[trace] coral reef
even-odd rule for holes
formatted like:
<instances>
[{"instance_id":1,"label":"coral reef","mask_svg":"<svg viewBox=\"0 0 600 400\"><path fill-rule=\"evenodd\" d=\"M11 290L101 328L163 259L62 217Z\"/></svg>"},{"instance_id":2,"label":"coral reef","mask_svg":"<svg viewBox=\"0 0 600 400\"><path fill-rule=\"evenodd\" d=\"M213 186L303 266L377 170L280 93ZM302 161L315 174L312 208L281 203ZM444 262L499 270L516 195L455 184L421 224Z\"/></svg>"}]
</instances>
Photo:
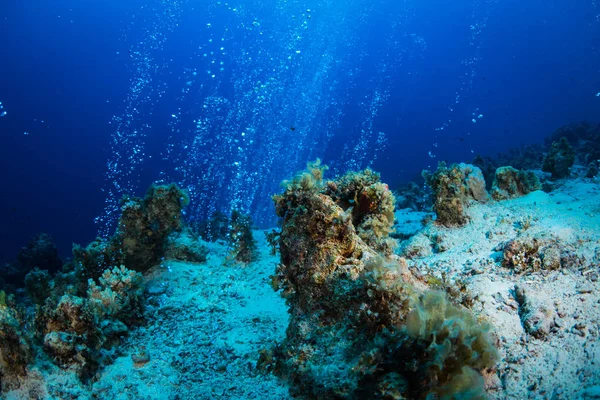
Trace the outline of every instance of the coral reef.
<instances>
[{"instance_id":1,"label":"coral reef","mask_svg":"<svg viewBox=\"0 0 600 400\"><path fill-rule=\"evenodd\" d=\"M18 378L25 375L30 355L30 345L25 341L26 336L23 330L19 317L14 308L7 304L5 300L0 306L0 394L4 391L18 385Z\"/></svg>"},{"instance_id":2,"label":"coral reef","mask_svg":"<svg viewBox=\"0 0 600 400\"><path fill-rule=\"evenodd\" d=\"M503 166L511 166L518 170L541 170L551 173L553 179L566 178L570 173L571 166L575 163L585 168L584 176L591 178L597 175L600 156L600 124L585 122L563 125L547 138L544 145L527 145L511 149L506 152L498 154L494 157L477 155L471 163L481 169L490 190L497 169ZM545 184L542 179L542 183L546 185L544 189L550 191L552 187Z\"/></svg>"},{"instance_id":3,"label":"coral reef","mask_svg":"<svg viewBox=\"0 0 600 400\"><path fill-rule=\"evenodd\" d=\"M16 260L6 264L0 268L0 284L2 283L22 287L24 283L23 279L30 271L36 268L47 270L52 273L58 271L63 264L62 260L58 257L58 251L51 236L47 234L41 233L30 240L26 247L21 249Z\"/></svg>"},{"instance_id":4,"label":"coral reef","mask_svg":"<svg viewBox=\"0 0 600 400\"><path fill-rule=\"evenodd\" d=\"M103 349L109 349L119 342L119 338L128 334L129 327L143 321L143 294L142 275L121 266L105 270L97 283L91 279L88 283L89 288L85 297L66 294L59 297L57 302L50 296L36 317L42 339L44 351L60 366L76 372L81 379L88 379L104 361Z\"/></svg>"},{"instance_id":5,"label":"coral reef","mask_svg":"<svg viewBox=\"0 0 600 400\"><path fill-rule=\"evenodd\" d=\"M559 141L553 142L550 149L543 160L542 169L543 171L551 173L553 178L557 178L558 179L568 177L570 173L570 170L574 163L575 159L575 152L566 137L562 137Z\"/></svg>"},{"instance_id":6,"label":"coral reef","mask_svg":"<svg viewBox=\"0 0 600 400\"><path fill-rule=\"evenodd\" d=\"M80 297L69 295L63 295L56 305L49 303L43 308L44 315L37 318L46 323L42 331L44 351L61 367L73 369L83 379L89 378L98 365L98 359L96 351L100 344L100 333L93 312L88 301Z\"/></svg>"},{"instance_id":7,"label":"coral reef","mask_svg":"<svg viewBox=\"0 0 600 400\"><path fill-rule=\"evenodd\" d=\"M181 231L177 231L170 234L167 238L165 245L165 258L188 262L201 263L205 262L207 260L208 250L204 242L194 235L189 228L186 228Z\"/></svg>"},{"instance_id":8,"label":"coral reef","mask_svg":"<svg viewBox=\"0 0 600 400\"><path fill-rule=\"evenodd\" d=\"M426 286L410 273L404 260L390 254L376 241L362 238L356 225L367 227L364 223L374 215L387 218L387 211L393 212L393 201L376 174L369 170L362 173L349 173L338 179L323 183L322 176L324 169L318 162L309 164L308 170L285 184L284 194L273 196L277 213L282 219L281 233L278 239L281 261L273 278L273 287L281 292L290 310L290 319L286 339L273 350L262 354L260 364L291 381L294 393L318 399L337 398L355 399L366 398L419 398L427 396L467 396L482 393L483 387L479 371L494 366L497 356L486 327L480 324L465 310L450 304L444 294L426 290Z\"/></svg>"},{"instance_id":9,"label":"coral reef","mask_svg":"<svg viewBox=\"0 0 600 400\"><path fill-rule=\"evenodd\" d=\"M188 204L189 200L186 194L174 184L169 185L151 185L144 199L133 197L125 197L122 201L121 214L115 235L107 240L98 238L85 248L74 246L73 251L73 261L82 267L85 278L98 278L106 269L116 265L124 265L128 268L136 271L143 272L158 264L164 256L164 244L168 235L183 228L182 209Z\"/></svg>"},{"instance_id":10,"label":"coral reef","mask_svg":"<svg viewBox=\"0 0 600 400\"><path fill-rule=\"evenodd\" d=\"M410 181L409 183L394 190L394 195L396 199L396 208L401 209L407 208L416 211L422 211L426 209L428 202L428 194L423 185L420 185L413 181Z\"/></svg>"},{"instance_id":11,"label":"coral reef","mask_svg":"<svg viewBox=\"0 0 600 400\"><path fill-rule=\"evenodd\" d=\"M51 296L53 287L53 282L51 276L47 270L42 270L35 268L25 276L25 285L27 293L34 303L40 305L44 305L45 299Z\"/></svg>"},{"instance_id":12,"label":"coral reef","mask_svg":"<svg viewBox=\"0 0 600 400\"><path fill-rule=\"evenodd\" d=\"M484 178L480 169L470 164L453 164L448 168L444 162L440 162L437 170L433 173L427 171L423 171L423 177L433 192L433 208L437 216L436 223L448 227L465 225L468 221L468 217L464 212L470 201L486 202L489 196L487 192Z\"/></svg>"},{"instance_id":13,"label":"coral reef","mask_svg":"<svg viewBox=\"0 0 600 400\"><path fill-rule=\"evenodd\" d=\"M252 229L252 220L250 216L243 214L236 210L232 210L229 235L229 243L232 250L232 256L237 262L248 263L256 260L257 255L256 242L253 236Z\"/></svg>"},{"instance_id":14,"label":"coral reef","mask_svg":"<svg viewBox=\"0 0 600 400\"><path fill-rule=\"evenodd\" d=\"M536 190L541 190L542 186L540 180L534 172L530 171L518 170L512 167L508 166L498 168L495 173L492 189L492 197L496 200L502 200L514 198L522 196Z\"/></svg>"},{"instance_id":15,"label":"coral reef","mask_svg":"<svg viewBox=\"0 0 600 400\"><path fill-rule=\"evenodd\" d=\"M503 266L511 269L516 273L532 272L540 270L555 270L561 268L561 253L559 245L556 239L543 235L522 235L506 243L503 247Z\"/></svg>"},{"instance_id":16,"label":"coral reef","mask_svg":"<svg viewBox=\"0 0 600 400\"><path fill-rule=\"evenodd\" d=\"M196 227L202 239L210 242L214 242L218 240L227 240L229 234L230 226L229 228L230 222L229 217L224 213L220 211L215 211L208 220L202 221Z\"/></svg>"},{"instance_id":17,"label":"coral reef","mask_svg":"<svg viewBox=\"0 0 600 400\"><path fill-rule=\"evenodd\" d=\"M335 181L327 181L327 188L324 193L346 212L349 212L358 236L373 248L390 255L396 246L396 242L388 237L393 232L395 201L395 197L386 184L380 182L380 175L369 169L359 172L349 172ZM318 167L318 161L312 168Z\"/></svg>"},{"instance_id":18,"label":"coral reef","mask_svg":"<svg viewBox=\"0 0 600 400\"><path fill-rule=\"evenodd\" d=\"M73 252L74 260L67 263L57 272L55 266L47 263L57 258L49 257L46 264L36 261L45 254L55 255L55 251L38 251L56 249L51 245L37 246L31 245L22 251L19 258L23 265L38 264L52 269L30 268L24 280L27 296L22 296L20 307L24 310L17 315L8 305L3 290L0 308L0 378L14 382L26 373L29 360L44 363L48 358L59 367L77 375L84 382L92 378L99 368L112 360L116 354L115 349L132 328L145 320L144 311L145 300L143 272L158 264L165 256L199 262L206 261L207 247L187 230L183 230L182 209L187 203L187 197L176 185L162 186L152 185L144 199L128 198L123 199L122 212L116 232L109 240L98 239L84 249L75 245ZM50 243L46 236L41 236L35 243Z\"/></svg>"},{"instance_id":19,"label":"coral reef","mask_svg":"<svg viewBox=\"0 0 600 400\"><path fill-rule=\"evenodd\" d=\"M28 291L34 303L42 305L35 317L44 350L60 366L76 372L81 379L88 379L105 360L107 351L119 342L119 338L128 334L130 327L143 322L143 282L141 273L158 264L166 256L205 261L207 249L193 237L190 232L180 233L183 228L182 209L188 202L187 196L176 185L160 186L152 185L144 198L124 198L122 204L122 214L115 234L108 240L98 239L85 248L74 246L73 259L51 281L47 272L35 270L28 275L26 280Z\"/></svg>"},{"instance_id":20,"label":"coral reef","mask_svg":"<svg viewBox=\"0 0 600 400\"><path fill-rule=\"evenodd\" d=\"M600 124L596 123L584 122L566 125L556 130L546 141L547 146L551 147L553 142L559 142L564 136L572 147L575 153L577 162L582 165L588 167L588 175L596 175L589 171L594 168L593 162L597 164L600 159Z\"/></svg>"},{"instance_id":21,"label":"coral reef","mask_svg":"<svg viewBox=\"0 0 600 400\"><path fill-rule=\"evenodd\" d=\"M510 149L506 152L497 154L495 157L477 155L471 163L481 169L485 179L488 190L491 190L495 174L498 168L505 166L511 166L519 170L536 170L541 168L545 147L537 145L527 145Z\"/></svg>"}]
</instances>

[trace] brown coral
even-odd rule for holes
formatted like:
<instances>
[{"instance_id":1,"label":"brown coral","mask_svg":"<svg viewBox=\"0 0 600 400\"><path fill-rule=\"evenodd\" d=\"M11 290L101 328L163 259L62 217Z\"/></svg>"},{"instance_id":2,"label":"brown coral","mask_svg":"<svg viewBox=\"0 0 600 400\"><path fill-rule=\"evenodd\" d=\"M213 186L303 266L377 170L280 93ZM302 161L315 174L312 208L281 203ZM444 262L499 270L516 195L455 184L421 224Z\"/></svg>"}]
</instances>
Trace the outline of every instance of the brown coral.
<instances>
[{"instance_id":1,"label":"brown coral","mask_svg":"<svg viewBox=\"0 0 600 400\"><path fill-rule=\"evenodd\" d=\"M542 186L538 177L532 171L520 170L508 166L498 168L496 171L493 183L492 192L492 197L496 200L501 200L514 198L522 196L537 190L541 190Z\"/></svg>"},{"instance_id":2,"label":"brown coral","mask_svg":"<svg viewBox=\"0 0 600 400\"><path fill-rule=\"evenodd\" d=\"M517 273L532 272L540 270L553 270L561 268L561 252L556 239L546 236L524 235L516 238L506 243L503 249L503 258L502 265L507 268L511 268Z\"/></svg>"},{"instance_id":3,"label":"brown coral","mask_svg":"<svg viewBox=\"0 0 600 400\"><path fill-rule=\"evenodd\" d=\"M107 240L98 238L84 249L76 245L73 249L73 256L75 263L82 266L85 278L98 278L106 269L116 265L124 265L128 268L140 272L144 272L159 263L165 252L165 240L172 232L181 230L183 226L182 210L188 204L189 200L186 193L174 184L169 185L151 185L144 199L133 197L126 197L122 200L121 215L115 235Z\"/></svg>"},{"instance_id":4,"label":"brown coral","mask_svg":"<svg viewBox=\"0 0 600 400\"><path fill-rule=\"evenodd\" d=\"M243 263L248 263L256 260L258 255L256 246L256 242L253 236L252 227L252 220L250 216L242 213L237 210L233 210L231 217L231 221L229 233L229 243L232 251L232 255L236 261Z\"/></svg>"},{"instance_id":5,"label":"brown coral","mask_svg":"<svg viewBox=\"0 0 600 400\"><path fill-rule=\"evenodd\" d=\"M495 363L494 351L486 332L469 313L450 304L446 297L436 303L444 304L445 316L453 323L449 325L424 323L422 331L413 336L404 328L410 315L412 321L418 309L424 321L430 321L437 311L425 306L419 307L419 295L425 288L412 276L403 260L389 254L383 246L360 235L357 223L368 234L369 218L393 209L393 200L387 196L387 187L378 181L379 176L371 172L348 174L341 178L323 183L321 173L309 170L286 183L284 193L274 197L277 213L282 219L282 229L278 239L281 261L273 278L274 287L281 290L290 309L290 319L286 339L273 350L263 353L260 365L290 379L294 394L323 399L344 398L349 399L376 398L377 394L399 398L449 393L459 396L482 392L480 370ZM442 372L433 373L435 366L426 363L429 356L441 359ZM415 375L415 363L422 363ZM476 383L474 388L467 386L467 382Z\"/></svg>"},{"instance_id":6,"label":"brown coral","mask_svg":"<svg viewBox=\"0 0 600 400\"><path fill-rule=\"evenodd\" d=\"M433 208L437 216L436 223L448 227L465 225L468 221L468 217L465 213L465 209L471 201L486 202L489 196L486 190L485 181L482 173L480 169L470 164L453 164L448 168L444 162L440 162L437 170L433 173L424 170L422 174L426 182L431 188L433 192Z\"/></svg>"},{"instance_id":7,"label":"brown coral","mask_svg":"<svg viewBox=\"0 0 600 400\"><path fill-rule=\"evenodd\" d=\"M26 375L28 360L30 356L30 348L25 339L24 333L15 310L5 304L0 304L0 392L5 389L16 385L18 381L18 377Z\"/></svg>"},{"instance_id":8,"label":"brown coral","mask_svg":"<svg viewBox=\"0 0 600 400\"><path fill-rule=\"evenodd\" d=\"M380 175L369 169L360 172L350 172L336 180L327 182L327 189L325 193L329 196L345 211L351 211L352 221L359 236L372 248L390 255L397 244L388 235L393 232L395 203L395 197L389 189L388 185L380 182Z\"/></svg>"}]
</instances>

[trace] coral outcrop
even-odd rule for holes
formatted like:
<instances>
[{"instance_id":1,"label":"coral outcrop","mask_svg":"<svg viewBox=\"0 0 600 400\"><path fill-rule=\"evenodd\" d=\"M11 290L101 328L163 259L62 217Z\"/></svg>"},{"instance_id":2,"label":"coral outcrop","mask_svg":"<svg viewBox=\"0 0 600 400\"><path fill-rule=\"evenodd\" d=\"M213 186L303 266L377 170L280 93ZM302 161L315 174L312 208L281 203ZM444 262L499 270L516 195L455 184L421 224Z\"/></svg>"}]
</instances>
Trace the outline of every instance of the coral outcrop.
<instances>
[{"instance_id":1,"label":"coral outcrop","mask_svg":"<svg viewBox=\"0 0 600 400\"><path fill-rule=\"evenodd\" d=\"M109 240L97 239L85 248L75 246L73 250L73 261L67 265L49 281L47 272L35 270L27 276L26 280L29 293L34 302L43 306L36 315L36 321L45 352L60 366L75 371L83 379L88 379L105 360L105 351L119 342L119 338L127 335L130 327L143 322L143 279L141 273L160 263L164 257L169 256L202 261L206 260L206 248L187 231L184 241L181 234L183 228L182 209L188 202L186 194L174 185L151 185L144 199L124 197L116 233Z\"/></svg>"},{"instance_id":2,"label":"coral outcrop","mask_svg":"<svg viewBox=\"0 0 600 400\"><path fill-rule=\"evenodd\" d=\"M142 300L143 290L142 281L143 279L142 274L128 269L123 266L105 270L97 283L91 279L88 284L89 288L87 294L88 299L96 317L101 320L112 319L117 319L130 325L134 322L142 319Z\"/></svg>"},{"instance_id":3,"label":"coral outcrop","mask_svg":"<svg viewBox=\"0 0 600 400\"><path fill-rule=\"evenodd\" d=\"M258 254L256 245L256 241L253 235L253 222L251 216L243 213L237 209L233 209L230 216L220 211L213 213L210 219L200 222L197 227L201 237L205 240L212 242L221 240L227 243L230 250L229 260L234 260L239 263L248 263L256 260Z\"/></svg>"},{"instance_id":4,"label":"coral outcrop","mask_svg":"<svg viewBox=\"0 0 600 400\"><path fill-rule=\"evenodd\" d=\"M23 330L22 323L15 309L8 304L5 299L0 305L0 394L5 390L9 389L18 385L18 377L26 375L27 366L30 356L30 347L26 340L26 335Z\"/></svg>"},{"instance_id":5,"label":"coral outcrop","mask_svg":"<svg viewBox=\"0 0 600 400\"><path fill-rule=\"evenodd\" d=\"M174 184L169 185L151 185L144 199L133 197L126 197L122 200L121 215L115 235L108 240L98 239L85 248L78 246L73 247L73 261L82 267L85 278L98 278L106 269L116 265L125 265L128 269L143 272L158 264L164 255L165 240L172 232L179 231L183 228L183 222L182 211L189 201L187 194Z\"/></svg>"},{"instance_id":6,"label":"coral outcrop","mask_svg":"<svg viewBox=\"0 0 600 400\"><path fill-rule=\"evenodd\" d=\"M256 260L257 254L256 242L253 236L252 229L252 221L251 217L236 210L234 210L231 215L231 219L229 235L229 243L232 251L232 255L235 260L242 263L248 263Z\"/></svg>"},{"instance_id":7,"label":"coral outcrop","mask_svg":"<svg viewBox=\"0 0 600 400\"><path fill-rule=\"evenodd\" d=\"M84 382L93 377L99 367L109 362L116 354L115 349L132 328L144 322L144 272L156 265L165 257L170 257L201 262L206 260L207 248L188 230L183 231L182 208L188 203L187 196L176 185L160 186L152 185L144 199L124 198L116 232L109 240L98 239L84 249L77 246L73 250L74 259L66 264L57 272L52 260L56 260L54 245L37 245L41 243L51 243L47 236L41 236L20 253L20 264L41 266L29 268L24 280L27 296L22 296L18 309L8 305L4 291L0 291L0 378L3 390L6 382L15 382L26 373L29 361L44 362L50 360L59 367L74 373ZM48 259L39 261L48 255Z\"/></svg>"},{"instance_id":8,"label":"coral outcrop","mask_svg":"<svg viewBox=\"0 0 600 400\"><path fill-rule=\"evenodd\" d=\"M380 175L369 169L359 172L350 172L336 180L327 182L325 194L346 212L350 213L352 223L359 237L376 250L391 254L397 243L388 236L393 232L395 201L395 197L386 184L380 182ZM318 162L310 168L319 168Z\"/></svg>"},{"instance_id":9,"label":"coral outcrop","mask_svg":"<svg viewBox=\"0 0 600 400\"><path fill-rule=\"evenodd\" d=\"M25 278L25 285L27 293L33 302L39 305L43 305L46 299L52 295L53 283L51 275L49 274L47 270L41 270L35 267Z\"/></svg>"},{"instance_id":10,"label":"coral outcrop","mask_svg":"<svg viewBox=\"0 0 600 400\"><path fill-rule=\"evenodd\" d=\"M423 176L426 182L433 192L433 208L437 216L436 223L448 227L465 225L468 221L465 209L471 201L486 202L489 197L483 175L480 169L470 164L453 164L448 168L444 162L440 162L437 170L433 173L427 171L423 171Z\"/></svg>"},{"instance_id":11,"label":"coral outcrop","mask_svg":"<svg viewBox=\"0 0 600 400\"><path fill-rule=\"evenodd\" d=\"M503 248L503 259L502 264L504 267L512 269L516 273L534 272L541 270L555 270L561 268L561 253L559 244L556 239L546 235L530 235L524 234L506 243Z\"/></svg>"},{"instance_id":12,"label":"coral outcrop","mask_svg":"<svg viewBox=\"0 0 600 400\"><path fill-rule=\"evenodd\" d=\"M543 161L542 170L551 173L553 178L558 179L568 177L575 160L575 152L566 137L562 137L559 141L553 142L548 153L546 155Z\"/></svg>"},{"instance_id":13,"label":"coral outcrop","mask_svg":"<svg viewBox=\"0 0 600 400\"><path fill-rule=\"evenodd\" d=\"M230 218L223 212L219 211L215 211L208 220L204 220L197 224L197 230L202 239L210 242L214 242L218 240L227 240L230 229Z\"/></svg>"},{"instance_id":14,"label":"coral outcrop","mask_svg":"<svg viewBox=\"0 0 600 400\"><path fill-rule=\"evenodd\" d=\"M47 270L53 273L57 271L62 267L63 263L58 255L58 251L51 236L47 234L41 233L32 238L28 244L20 250L18 256L15 260L0 267L0 283L22 287L24 283L23 279L28 273L36 267L43 270Z\"/></svg>"},{"instance_id":15,"label":"coral outcrop","mask_svg":"<svg viewBox=\"0 0 600 400\"><path fill-rule=\"evenodd\" d=\"M492 197L496 200L502 200L514 198L522 196L534 191L543 189L541 183L535 172L523 170L518 170L509 166L497 168L494 178L492 189Z\"/></svg>"},{"instance_id":16,"label":"coral outcrop","mask_svg":"<svg viewBox=\"0 0 600 400\"><path fill-rule=\"evenodd\" d=\"M290 310L290 319L286 339L273 350L262 354L260 363L291 382L294 393L317 399L410 398L468 396L475 398L484 392L480 370L493 367L498 357L486 327L481 324L467 311L451 304L444 293L426 290L426 285L411 274L404 260L390 254L380 239L386 239L386 229L382 229L382 236L374 240L367 231L379 225L365 222L374 219L387 227L389 211L393 219L393 199L385 186L379 182L379 176L371 171L347 174L337 180L323 181L324 167L318 162L309 164L308 170L286 183L283 194L274 196L277 215L282 218L281 234L278 238L281 260L273 279L274 288L281 291Z\"/></svg>"},{"instance_id":17,"label":"coral outcrop","mask_svg":"<svg viewBox=\"0 0 600 400\"><path fill-rule=\"evenodd\" d=\"M204 242L191 232L190 228L186 228L181 231L177 231L168 236L165 246L165 258L188 262L198 263L202 263L207 260L208 250Z\"/></svg>"},{"instance_id":18,"label":"coral outcrop","mask_svg":"<svg viewBox=\"0 0 600 400\"><path fill-rule=\"evenodd\" d=\"M121 266L105 270L97 282L90 279L85 297L71 294L58 295L56 292L47 298L44 305L35 316L44 350L61 368L67 368L77 373L82 380L90 378L96 370L105 360L104 350L109 350L119 343L119 338L127 335L131 326L138 324L143 320L143 283L141 274Z\"/></svg>"},{"instance_id":19,"label":"coral outcrop","mask_svg":"<svg viewBox=\"0 0 600 400\"><path fill-rule=\"evenodd\" d=\"M42 331L44 350L60 367L74 369L82 379L89 378L98 365L96 350L100 346L99 332L92 309L86 299L70 295L63 295L56 305L50 303L46 305L43 316L38 317L46 323Z\"/></svg>"},{"instance_id":20,"label":"coral outcrop","mask_svg":"<svg viewBox=\"0 0 600 400\"><path fill-rule=\"evenodd\" d=\"M511 166L519 170L536 170L541 169L545 147L537 145L528 145L512 148L505 152L497 154L495 157L477 155L471 163L481 169L485 178L487 190L491 190L495 174L498 168L505 166Z\"/></svg>"},{"instance_id":21,"label":"coral outcrop","mask_svg":"<svg viewBox=\"0 0 600 400\"><path fill-rule=\"evenodd\" d=\"M575 123L563 126L556 130L546 141L548 147L551 147L553 142L559 142L564 136L573 148L576 155L576 161L583 166L588 168L587 176L590 177L597 175L597 165L600 160L600 124L585 122Z\"/></svg>"}]
</instances>

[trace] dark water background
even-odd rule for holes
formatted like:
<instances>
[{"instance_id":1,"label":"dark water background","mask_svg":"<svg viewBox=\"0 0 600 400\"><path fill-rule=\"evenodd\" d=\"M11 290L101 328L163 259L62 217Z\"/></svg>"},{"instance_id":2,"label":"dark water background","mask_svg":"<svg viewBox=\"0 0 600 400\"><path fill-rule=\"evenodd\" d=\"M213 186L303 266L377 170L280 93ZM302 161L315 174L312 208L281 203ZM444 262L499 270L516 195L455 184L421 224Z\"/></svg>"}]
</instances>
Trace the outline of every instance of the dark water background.
<instances>
[{"instance_id":1,"label":"dark water background","mask_svg":"<svg viewBox=\"0 0 600 400\"><path fill-rule=\"evenodd\" d=\"M522 144L539 143L561 125L584 120L599 121L600 112L600 25L600 7L593 1L510 0L500 1L469 0L445 1L383 2L381 12L374 12L359 35L366 48L379 49L383 33L377 18L386 18L390 7L410 7L411 18L402 29L424 39L427 47L420 52L408 51L402 66L385 83L390 95L373 120L373 130L386 132L388 143L373 165L392 186L412 179L424 168L435 165L439 160L470 161L475 154L493 154ZM0 119L0 167L2 183L0 198L0 262L12 259L33 234L42 231L52 234L63 256L68 256L72 242L86 243L94 238L99 227L93 222L103 209L106 164L111 155L109 145L114 128L110 123L112 116L122 114L132 72L129 50L137 38L131 26L153 18L156 8L140 10L145 1L111 1L40 0L32 2L5 1L0 7L0 100L8 114ZM188 56L194 40L205 32L204 12L210 2L186 2L180 23L173 31L162 55L167 66L160 78L176 91L183 86L176 72L193 62ZM371 77L379 71L366 55L340 127L323 155L325 162L336 159L349 135L360 135L353 104L358 104ZM165 145L168 117L171 98L168 91L163 101L156 105L154 114L145 116L154 123L153 134L147 138L147 153L159 155ZM147 164L140 175L138 195L167 167L159 162ZM487 14L485 27L472 43L472 22ZM464 95L455 107L453 101L456 92L462 90ZM219 13L213 13L211 22L218 27ZM476 58L473 68L463 62ZM435 130L451 119L443 131ZM477 109L483 118L472 115Z\"/></svg>"}]
</instances>

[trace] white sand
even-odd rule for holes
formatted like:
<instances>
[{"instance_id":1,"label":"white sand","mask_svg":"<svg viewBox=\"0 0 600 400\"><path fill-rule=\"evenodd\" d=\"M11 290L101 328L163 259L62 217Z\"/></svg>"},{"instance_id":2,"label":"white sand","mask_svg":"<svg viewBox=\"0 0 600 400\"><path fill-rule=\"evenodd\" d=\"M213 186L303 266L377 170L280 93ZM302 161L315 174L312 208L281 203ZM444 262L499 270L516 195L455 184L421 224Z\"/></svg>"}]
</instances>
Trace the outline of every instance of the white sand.
<instances>
[{"instance_id":1,"label":"white sand","mask_svg":"<svg viewBox=\"0 0 600 400\"><path fill-rule=\"evenodd\" d=\"M459 279L465 282L471 294L477 298L473 310L493 324L500 343L502 357L497 376L488 377L489 396L494 399L517 399L536 398L563 399L592 398L597 395L600 382L600 343L598 339L600 328L600 284L595 280L600 272L600 185L581 181L570 181L550 195L539 191L517 199L473 205L466 210L472 220L466 227L449 229L429 224L419 234L421 244L426 238L432 249L421 253L434 253L425 257L412 259L409 264L429 271L439 276L444 270L452 282ZM575 266L564 267L556 271L527 272L519 275L501 266L502 254L499 250L503 244L521 234L555 238L562 252L573 253L578 261ZM550 304L547 310L551 331L545 338L537 339L526 333L519 314L520 306L515 297L515 285L522 286L534 304ZM447 250L435 253L434 241L440 247Z\"/></svg>"}]
</instances>

